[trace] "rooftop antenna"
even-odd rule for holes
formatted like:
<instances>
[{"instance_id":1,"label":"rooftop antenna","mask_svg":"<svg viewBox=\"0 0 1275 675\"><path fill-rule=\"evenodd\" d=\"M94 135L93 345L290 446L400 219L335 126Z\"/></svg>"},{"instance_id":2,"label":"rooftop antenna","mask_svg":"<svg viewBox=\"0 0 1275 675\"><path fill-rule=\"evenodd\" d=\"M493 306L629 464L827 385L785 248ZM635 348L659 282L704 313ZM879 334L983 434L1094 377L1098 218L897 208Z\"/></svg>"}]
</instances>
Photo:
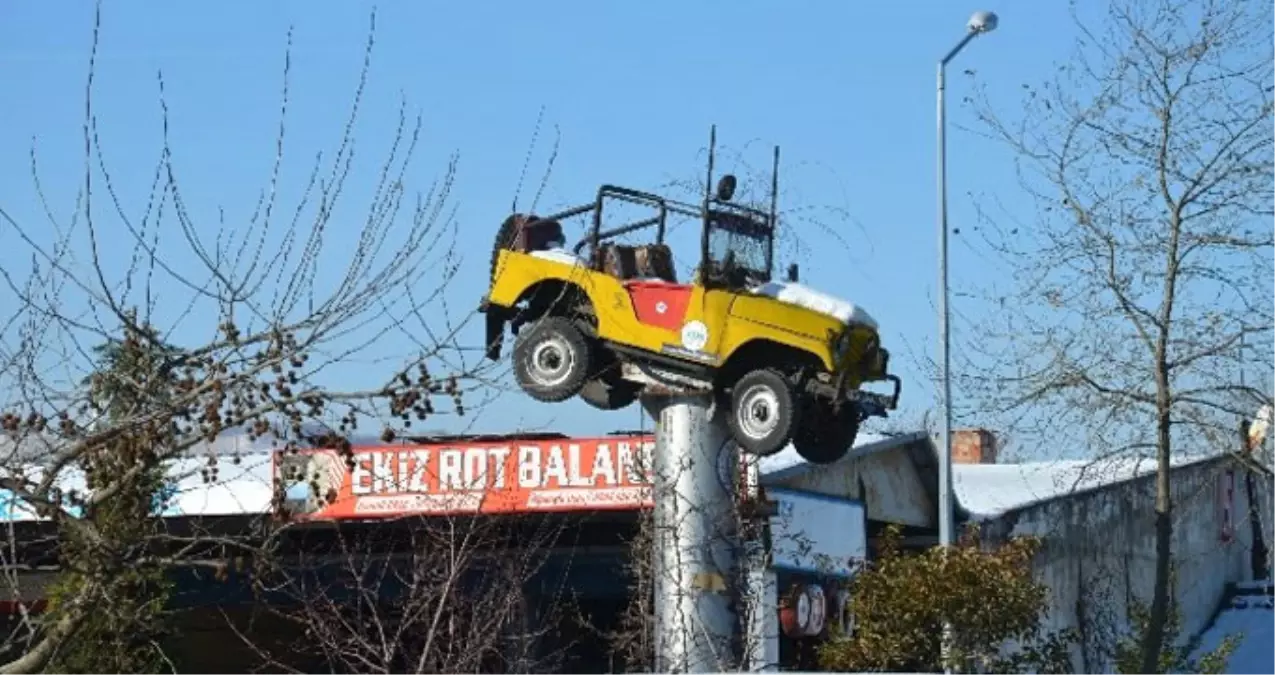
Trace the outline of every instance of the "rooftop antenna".
<instances>
[{"instance_id":1,"label":"rooftop antenna","mask_svg":"<svg viewBox=\"0 0 1275 675\"><path fill-rule=\"evenodd\" d=\"M704 198L705 204L705 210L709 207L713 192L713 175L715 159L715 149L716 129L715 124L710 127L710 142L708 151L707 174L707 178L705 186L705 194Z\"/></svg>"},{"instance_id":2,"label":"rooftop antenna","mask_svg":"<svg viewBox=\"0 0 1275 675\"><path fill-rule=\"evenodd\" d=\"M777 233L777 208L778 176L780 156L780 149L778 145L774 147L772 173L770 216L770 223L771 231L770 236L767 241L767 264L771 267L773 272L774 238Z\"/></svg>"},{"instance_id":3,"label":"rooftop antenna","mask_svg":"<svg viewBox=\"0 0 1275 675\"><path fill-rule=\"evenodd\" d=\"M707 176L705 187L703 210L703 226L701 230L701 268L704 281L708 280L709 253L710 243L709 236L710 210L714 187L713 177L715 154L716 127L714 123L710 128L710 142L708 151Z\"/></svg>"},{"instance_id":4,"label":"rooftop antenna","mask_svg":"<svg viewBox=\"0 0 1275 675\"><path fill-rule=\"evenodd\" d=\"M778 181L778 176L780 156L780 147L776 145L773 152L771 207L770 211L772 226L777 219L777 203Z\"/></svg>"}]
</instances>

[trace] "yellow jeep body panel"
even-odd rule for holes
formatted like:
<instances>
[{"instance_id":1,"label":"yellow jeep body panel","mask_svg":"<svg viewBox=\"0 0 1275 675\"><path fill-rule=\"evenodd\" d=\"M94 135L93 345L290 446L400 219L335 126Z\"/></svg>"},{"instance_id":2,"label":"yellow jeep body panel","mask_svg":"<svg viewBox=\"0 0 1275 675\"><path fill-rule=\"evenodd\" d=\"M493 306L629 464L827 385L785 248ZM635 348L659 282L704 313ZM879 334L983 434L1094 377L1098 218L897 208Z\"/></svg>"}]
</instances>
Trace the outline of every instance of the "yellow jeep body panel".
<instances>
[{"instance_id":1,"label":"yellow jeep body panel","mask_svg":"<svg viewBox=\"0 0 1275 675\"><path fill-rule=\"evenodd\" d=\"M528 296L533 287L547 281L558 281L576 285L587 295L597 315L598 337L604 341L714 367L723 366L741 347L759 340L789 347L811 355L830 373L837 373L839 364L834 363L834 345L846 326L833 317L768 297L720 290L707 290L699 284L690 284L690 296L682 325L699 320L708 330L703 346L694 352L684 349L681 331L640 322L629 291L618 278L580 265L510 250L501 250L496 265L496 275L486 301L492 305L511 308ZM850 347L842 357L843 363L855 363L876 338L875 331L866 327L854 327ZM866 373L848 373L846 384L853 387L872 376Z\"/></svg>"}]
</instances>

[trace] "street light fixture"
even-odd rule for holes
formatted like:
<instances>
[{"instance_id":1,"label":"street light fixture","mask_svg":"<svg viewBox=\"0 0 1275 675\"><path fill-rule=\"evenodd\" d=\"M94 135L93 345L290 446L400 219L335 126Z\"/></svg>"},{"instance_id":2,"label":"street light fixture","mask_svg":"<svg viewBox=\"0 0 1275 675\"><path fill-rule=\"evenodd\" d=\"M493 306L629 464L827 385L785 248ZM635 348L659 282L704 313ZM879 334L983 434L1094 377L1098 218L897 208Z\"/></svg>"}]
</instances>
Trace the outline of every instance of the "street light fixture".
<instances>
[{"instance_id":1,"label":"street light fixture","mask_svg":"<svg viewBox=\"0 0 1275 675\"><path fill-rule=\"evenodd\" d=\"M984 33L993 31L997 26L998 18L995 13L986 11L980 11L973 14L967 25L970 32L975 33Z\"/></svg>"}]
</instances>

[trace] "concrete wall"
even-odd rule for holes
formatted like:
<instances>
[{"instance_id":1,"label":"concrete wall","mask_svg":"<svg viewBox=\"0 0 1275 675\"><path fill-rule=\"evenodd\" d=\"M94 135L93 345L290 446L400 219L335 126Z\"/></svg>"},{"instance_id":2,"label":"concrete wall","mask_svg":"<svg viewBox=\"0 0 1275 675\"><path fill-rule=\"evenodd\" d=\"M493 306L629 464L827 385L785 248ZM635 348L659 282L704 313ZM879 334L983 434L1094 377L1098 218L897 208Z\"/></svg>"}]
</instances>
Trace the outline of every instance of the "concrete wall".
<instances>
[{"instance_id":1,"label":"concrete wall","mask_svg":"<svg viewBox=\"0 0 1275 675\"><path fill-rule=\"evenodd\" d=\"M1154 475L1037 504L984 524L988 543L1010 536L1037 535L1044 541L1035 563L1038 578L1051 589L1049 630L1071 628L1080 631L1085 645L1072 653L1075 672L1109 672L1113 631L1127 631L1127 605L1131 601L1150 603L1155 563L1154 509ZM1251 531L1247 523L1248 503L1244 486L1244 469L1230 460L1222 458L1176 468L1173 474L1175 592L1181 612L1183 637L1188 637L1203 629L1215 612L1229 584L1250 579ZM1234 472L1229 536L1224 534L1223 496L1228 485L1227 472ZM1262 480L1259 487L1269 501L1270 481Z\"/></svg>"}]
</instances>

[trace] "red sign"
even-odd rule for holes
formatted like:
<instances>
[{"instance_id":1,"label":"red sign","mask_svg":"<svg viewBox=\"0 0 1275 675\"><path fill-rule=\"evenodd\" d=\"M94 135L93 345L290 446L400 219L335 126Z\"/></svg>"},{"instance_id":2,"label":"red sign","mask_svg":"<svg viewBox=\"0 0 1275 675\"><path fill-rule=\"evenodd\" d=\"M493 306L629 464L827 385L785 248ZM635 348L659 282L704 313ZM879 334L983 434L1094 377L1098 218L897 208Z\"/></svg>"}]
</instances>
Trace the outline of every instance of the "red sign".
<instances>
[{"instance_id":1,"label":"red sign","mask_svg":"<svg viewBox=\"0 0 1275 675\"><path fill-rule=\"evenodd\" d=\"M275 481L285 489L285 509L295 517L307 519L367 519L419 514L501 513L592 510L638 509L651 506L650 471L654 440L651 436L628 437L442 444L354 447L350 463L335 450L305 450L278 456L275 465Z\"/></svg>"}]
</instances>

